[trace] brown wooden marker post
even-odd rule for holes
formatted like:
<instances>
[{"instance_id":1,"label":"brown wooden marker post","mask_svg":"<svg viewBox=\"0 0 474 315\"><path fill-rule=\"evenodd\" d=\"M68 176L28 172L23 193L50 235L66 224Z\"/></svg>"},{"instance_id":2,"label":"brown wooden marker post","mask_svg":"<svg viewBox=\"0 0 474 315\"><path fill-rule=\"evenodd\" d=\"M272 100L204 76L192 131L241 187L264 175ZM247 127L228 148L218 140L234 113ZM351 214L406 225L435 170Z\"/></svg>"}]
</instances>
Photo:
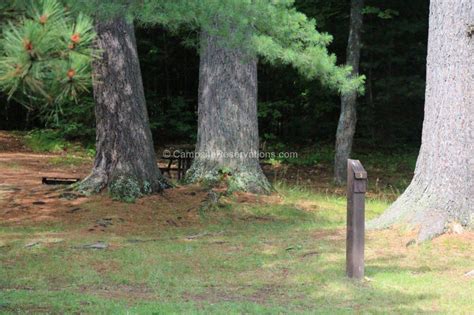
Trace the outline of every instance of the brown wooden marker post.
<instances>
[{"instance_id":1,"label":"brown wooden marker post","mask_svg":"<svg viewBox=\"0 0 474 315\"><path fill-rule=\"evenodd\" d=\"M360 279L364 277L364 246L365 224L365 193L367 189L367 173L363 167L359 160L354 160L348 159L347 164L347 227L346 250L346 275L350 278Z\"/></svg>"}]
</instances>

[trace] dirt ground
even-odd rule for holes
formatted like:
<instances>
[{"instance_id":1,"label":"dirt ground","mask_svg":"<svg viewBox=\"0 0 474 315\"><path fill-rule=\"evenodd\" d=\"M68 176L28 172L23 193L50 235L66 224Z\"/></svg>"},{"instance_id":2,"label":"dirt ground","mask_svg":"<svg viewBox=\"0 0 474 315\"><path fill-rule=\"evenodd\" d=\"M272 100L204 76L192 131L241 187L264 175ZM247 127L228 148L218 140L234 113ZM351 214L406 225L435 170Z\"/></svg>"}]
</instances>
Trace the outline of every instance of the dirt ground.
<instances>
[{"instance_id":1,"label":"dirt ground","mask_svg":"<svg viewBox=\"0 0 474 315\"><path fill-rule=\"evenodd\" d=\"M1 221L7 223L19 222L25 220L41 220L49 218L59 212L69 211L78 205L82 200L69 200L58 198L61 193L57 186L42 185L42 177L82 177L87 174L87 170L90 165L84 165L78 168L66 168L53 165L48 162L53 158L59 155L47 154L40 154L29 152L27 148L22 143L21 139L5 132L0 132L0 172L1 176L0 187L0 201L2 205L0 212Z\"/></svg>"},{"instance_id":2,"label":"dirt ground","mask_svg":"<svg viewBox=\"0 0 474 315\"><path fill-rule=\"evenodd\" d=\"M144 197L131 204L115 201L105 193L93 196L82 196L63 185L48 185L42 184L42 177L56 177L83 178L87 176L92 166L92 160L85 160L83 164L66 165L51 162L61 158L62 154L40 154L32 152L24 145L21 138L0 130L0 222L10 226L33 226L37 223L45 224L61 224L85 233L100 233L107 232L119 234L134 233L143 233L164 226L171 227L198 226L202 223L199 219L199 211L208 201L209 196L207 191L198 186L180 186L166 190L162 193ZM258 202L254 195L241 193L234 196L233 200L240 203L247 202ZM278 202L278 196L272 196L272 202ZM116 215L119 207L121 215Z\"/></svg>"},{"instance_id":3,"label":"dirt ground","mask_svg":"<svg viewBox=\"0 0 474 315\"><path fill-rule=\"evenodd\" d=\"M79 165L58 165L51 163L52 159L57 159L62 154L41 154L30 152L23 144L20 138L0 131L0 222L10 225L31 225L39 221L75 225L88 232L102 232L108 230L114 230L114 223L121 222L120 226L121 230L139 230L141 225L152 229L156 225L180 226L197 223L197 211L207 197L207 192L196 186L180 187L167 190L160 194L145 197L132 204L126 204L112 200L105 194L87 197L81 196L62 185L42 185L42 177L63 177L84 178L91 169L91 160ZM116 216L117 207L121 208L120 217ZM135 214L140 211L140 217Z\"/></svg>"},{"instance_id":4,"label":"dirt ground","mask_svg":"<svg viewBox=\"0 0 474 315\"><path fill-rule=\"evenodd\" d=\"M37 222L67 225L88 233L101 232L122 233L136 231L145 232L163 226L175 227L184 226L200 226L199 212L209 199L208 192L197 186L181 186L166 190L162 193L142 198L131 204L114 201L105 193L87 197L79 195L66 186L46 185L42 184L42 177L64 177L85 178L92 168L92 159L84 159L84 163L58 163L63 156L66 160L66 152L54 154L50 153L42 154L31 152L20 137L8 132L0 131L0 222L9 225L33 225ZM308 187L313 191L328 194L345 195L344 188L331 185L331 173L323 167L317 165L313 167L278 165L265 165L263 169L270 181L282 181L290 185L295 184ZM239 203L254 203L266 199L249 194L236 194L232 200ZM277 195L270 197L269 203L279 203ZM116 208L120 209L118 217Z\"/></svg>"}]
</instances>

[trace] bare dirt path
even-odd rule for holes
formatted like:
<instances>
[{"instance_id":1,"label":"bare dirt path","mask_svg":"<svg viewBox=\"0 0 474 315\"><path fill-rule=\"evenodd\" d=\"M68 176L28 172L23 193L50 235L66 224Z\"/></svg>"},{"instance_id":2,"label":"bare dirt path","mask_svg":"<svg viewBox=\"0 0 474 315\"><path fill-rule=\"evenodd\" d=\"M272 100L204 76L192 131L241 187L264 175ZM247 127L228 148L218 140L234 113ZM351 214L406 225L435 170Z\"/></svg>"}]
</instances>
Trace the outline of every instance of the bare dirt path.
<instances>
[{"instance_id":1,"label":"bare dirt path","mask_svg":"<svg viewBox=\"0 0 474 315\"><path fill-rule=\"evenodd\" d=\"M166 190L162 193L144 197L131 204L111 200L107 193L87 197L81 196L64 186L46 185L42 184L42 177L67 177L84 178L90 171L93 161L86 159L83 164L75 164L61 163L62 159L67 159L67 155L50 153L44 154L31 152L24 144L22 138L4 131L0 131L0 224L6 226L38 226L45 223L58 223L62 226L68 226L74 230L79 229L80 233L109 232L120 234L130 232L147 232L161 226L175 227L193 225L199 222L198 210L207 197L207 192L200 187L194 186L178 187Z\"/></svg>"},{"instance_id":2,"label":"bare dirt path","mask_svg":"<svg viewBox=\"0 0 474 315\"><path fill-rule=\"evenodd\" d=\"M39 220L51 218L54 212L71 210L85 198L70 200L60 197L64 187L42 185L42 177L86 177L89 167L88 163L78 166L69 166L51 164L51 159L61 160L62 154L40 154L29 151L20 138L8 132L0 131L0 218L2 223L19 223L24 220Z\"/></svg>"}]
</instances>

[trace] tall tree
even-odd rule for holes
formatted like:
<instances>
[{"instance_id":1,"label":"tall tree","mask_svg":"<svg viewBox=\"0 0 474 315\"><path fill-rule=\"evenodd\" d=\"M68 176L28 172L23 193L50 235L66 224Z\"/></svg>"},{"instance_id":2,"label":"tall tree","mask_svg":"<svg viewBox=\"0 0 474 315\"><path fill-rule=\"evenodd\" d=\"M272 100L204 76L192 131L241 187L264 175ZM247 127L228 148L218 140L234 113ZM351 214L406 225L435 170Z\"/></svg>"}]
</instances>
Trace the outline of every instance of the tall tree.
<instances>
[{"instance_id":1,"label":"tall tree","mask_svg":"<svg viewBox=\"0 0 474 315\"><path fill-rule=\"evenodd\" d=\"M92 173L79 185L82 190L97 192L104 188L108 187L112 195L122 199L133 199L143 194L160 191L165 187L166 183L158 168L149 124L137 51L133 23L127 22L123 16L96 22L97 44L101 57L94 61L93 66L94 79L93 86L96 105L96 156Z\"/></svg>"},{"instance_id":2,"label":"tall tree","mask_svg":"<svg viewBox=\"0 0 474 315\"><path fill-rule=\"evenodd\" d=\"M331 36L315 31L315 20L308 20L306 16L294 9L292 2L260 2L250 3L232 0L212 2L208 5L201 2L190 2L186 7L188 11L192 8L199 14L197 18L201 32L201 62L199 96L197 157L187 175L187 180L191 182L203 181L211 182L226 178L229 190L240 190L256 192L268 192L271 188L263 174L258 163L258 132L256 102L257 86L256 69L257 55L273 64L291 64L309 79L318 77L324 84L342 91L361 89L363 78L357 77L349 78L348 67L337 67L335 56L328 53L326 47L332 40Z\"/></svg>"},{"instance_id":3,"label":"tall tree","mask_svg":"<svg viewBox=\"0 0 474 315\"><path fill-rule=\"evenodd\" d=\"M199 181L214 182L224 178L228 180L229 189L259 192L268 192L270 187L258 164L258 133L256 103L256 57L260 56L270 63L291 64L309 79L318 78L325 84L340 91L362 90L363 77L350 77L349 68L337 66L335 57L326 50L333 37L315 30L316 23L295 9L293 1L243 1L239 0L205 1L184 0L176 1L130 1L139 19L145 23L160 24L176 29L180 25L196 29L201 32L201 62L199 96L198 140L197 151L199 155L195 160L187 176L188 181L194 182Z\"/></svg>"},{"instance_id":4,"label":"tall tree","mask_svg":"<svg viewBox=\"0 0 474 315\"><path fill-rule=\"evenodd\" d=\"M352 150L353 138L355 133L357 117L356 109L357 91L350 91L341 94L341 109L336 136L336 140L334 170L334 179L337 184L341 184L345 182L347 174L347 160L350 156ZM351 0L350 25L349 35L346 54L346 64L352 67L352 75L358 76L361 45L361 34L363 23L363 15L362 11L365 0Z\"/></svg>"},{"instance_id":5,"label":"tall tree","mask_svg":"<svg viewBox=\"0 0 474 315\"><path fill-rule=\"evenodd\" d=\"M197 155L187 175L188 181L193 182L203 180L216 180L221 174L228 178L229 189L248 191L256 193L267 193L271 191L271 186L263 173L259 164L259 143L257 113L257 57L239 48L226 46L216 36L203 31L201 37L199 84L198 127L196 150Z\"/></svg>"},{"instance_id":6,"label":"tall tree","mask_svg":"<svg viewBox=\"0 0 474 315\"><path fill-rule=\"evenodd\" d=\"M411 183L407 189L390 208L385 211L382 216L371 222L369 226L382 228L397 224L407 224L420 227L418 240L429 239L444 232L448 224L453 220L465 226L472 225L474 214L474 81L473 57L474 53L474 3L470 0L460 0L456 1L440 0L430 2L430 9L425 106L425 116L423 124L422 141L414 176Z\"/></svg>"}]
</instances>

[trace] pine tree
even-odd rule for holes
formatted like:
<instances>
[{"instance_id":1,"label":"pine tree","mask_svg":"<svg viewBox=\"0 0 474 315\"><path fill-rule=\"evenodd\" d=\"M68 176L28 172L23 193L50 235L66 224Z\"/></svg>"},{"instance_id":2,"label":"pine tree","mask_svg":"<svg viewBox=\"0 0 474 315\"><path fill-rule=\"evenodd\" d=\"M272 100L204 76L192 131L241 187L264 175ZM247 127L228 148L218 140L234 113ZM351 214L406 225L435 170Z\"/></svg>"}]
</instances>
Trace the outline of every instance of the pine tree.
<instances>
[{"instance_id":1,"label":"pine tree","mask_svg":"<svg viewBox=\"0 0 474 315\"><path fill-rule=\"evenodd\" d=\"M244 51L250 55L258 56L265 61L275 65L291 65L305 77L309 79L318 79L326 86L338 92L358 91L363 92L364 76L351 76L351 66L338 66L336 62L336 56L328 51L327 46L332 42L332 36L326 33L319 32L316 27L316 22L297 10L294 5L294 0L278 0L274 1L264 0L249 1L235 0L177 0L173 1L161 0L136 0L128 2L127 7L130 13L143 23L148 24L159 24L174 30L183 28L204 31L219 38L220 43L230 48L237 48ZM120 6L121 1L115 0L115 5ZM216 17L219 17L219 22L216 26Z\"/></svg>"},{"instance_id":2,"label":"pine tree","mask_svg":"<svg viewBox=\"0 0 474 315\"><path fill-rule=\"evenodd\" d=\"M198 120L198 131L196 149L197 156L186 176L187 182L197 182L204 181L208 183L213 183L225 178L229 191L247 191L255 193L267 193L271 192L271 186L261 169L259 163L259 143L257 115L257 58L240 49L225 47L217 37L202 31L201 38L199 89Z\"/></svg>"},{"instance_id":3,"label":"pine tree","mask_svg":"<svg viewBox=\"0 0 474 315\"><path fill-rule=\"evenodd\" d=\"M162 177L157 164L149 123L137 50L133 23L128 21L122 15L104 20L96 20L97 44L102 55L93 62L94 82L94 92L96 120L96 155L92 172L79 186L80 190L87 192L98 192L107 187L112 196L116 199L131 201L142 195L160 191L168 186L166 180Z\"/></svg>"},{"instance_id":4,"label":"pine tree","mask_svg":"<svg viewBox=\"0 0 474 315\"><path fill-rule=\"evenodd\" d=\"M85 95L91 85L91 69L90 65L93 58L92 43L95 36L91 19L83 14L79 14L74 18L58 0L43 0L36 2L32 2L24 9L24 15L17 19L8 21L4 26L2 35L0 39L0 89L6 93L9 97L28 107L38 107L43 111L55 117L60 113L63 104L73 101L77 102L81 96Z\"/></svg>"},{"instance_id":5,"label":"pine tree","mask_svg":"<svg viewBox=\"0 0 474 315\"><path fill-rule=\"evenodd\" d=\"M195 1L191 0L168 1L164 0L127 1L115 0L101 2L76 0L69 1L73 8L79 8L97 16L102 20L110 20L118 16L128 16L138 18L145 23L160 24L172 29L183 27L203 32L216 39L219 46L225 49L236 50L254 61L258 56L271 63L292 65L303 75L310 79L317 78L329 87L341 92L356 90L362 90L363 77L350 77L350 67L337 66L336 57L328 52L327 47L332 39L330 35L317 32L316 23L295 9L291 0L270 1L212 0ZM13 96L20 90L22 95L26 95L28 101L42 99L48 108L58 109L61 102L68 98L73 99L86 90L90 82L89 67L91 51L86 52L93 36L91 22L81 14L73 24L73 32L64 36L60 31L68 29L70 18L59 14L61 6L54 0L43 0L40 9L34 9L20 25L25 29L19 37L14 31L6 32L5 42L15 42L16 51L11 50L8 56L12 57L20 50L23 57L22 63L7 61L3 70L4 78L2 86ZM107 181L117 176L91 176L94 180L92 186L100 188L111 184ZM250 130L257 130L257 118L248 116L253 123ZM87 32L83 34L76 29L83 24L87 24ZM160 187L160 178L149 183L154 187ZM96 162L110 163L106 158L98 161L96 156ZM141 94L136 96L137 104L141 103ZM251 149L258 149L258 138ZM32 41L40 30L43 35ZM219 16L219 23L216 28L215 17ZM43 42L46 33L51 38ZM102 153L108 155L113 153L106 150ZM83 38L86 34L90 35L87 41ZM119 130L113 130L115 134L120 135ZM109 169L109 165L105 165L103 169ZM238 134L238 130L234 130L233 134ZM226 167L227 161L220 167ZM140 182L149 182L140 178ZM49 32L49 25L54 25ZM41 43L44 47L37 47ZM95 182L98 177L100 183ZM79 53L83 49L85 53Z\"/></svg>"},{"instance_id":6,"label":"pine tree","mask_svg":"<svg viewBox=\"0 0 474 315\"><path fill-rule=\"evenodd\" d=\"M328 52L327 47L332 39L331 35L320 33L315 29L316 22L309 19L293 7L293 1L254 1L250 2L234 0L211 1L190 1L182 0L170 2L145 1L147 9L142 12L141 19L153 23L159 22L170 26L182 25L200 30L201 34L200 56L201 60L200 67L197 156L186 177L189 182L213 182L221 178L225 171L230 190L241 190L262 193L268 193L271 188L258 163L257 77L256 68L258 56L270 63L292 65L303 75L309 79L317 78L325 85L340 92L356 92L362 90L363 77L357 75L351 76L351 67L336 66L336 57ZM169 12L161 15L157 12Z\"/></svg>"},{"instance_id":7,"label":"pine tree","mask_svg":"<svg viewBox=\"0 0 474 315\"><path fill-rule=\"evenodd\" d=\"M25 105L39 107L57 119L64 105L72 101L78 101L80 96L85 94L93 82L95 103L97 143L96 148L97 152L92 173L77 187L83 192L97 192L108 186L111 195L119 199L130 201L144 194L161 190L166 184L158 169L149 127L133 27L124 17L106 18L104 22L96 22L97 34L95 33L92 19L79 12L74 20L72 11L67 9L58 0L44 0L35 5L28 6L24 17L15 23L10 22L4 31L1 42L4 49L0 59L1 87L10 96ZM98 49L92 49L92 42L96 37ZM91 62L93 66L94 80L91 75ZM78 10L77 5L69 8Z\"/></svg>"},{"instance_id":8,"label":"pine tree","mask_svg":"<svg viewBox=\"0 0 474 315\"><path fill-rule=\"evenodd\" d=\"M446 232L451 224L460 224L466 227L472 227L474 216L474 83L474 68L472 64L472 58L474 51L474 38L471 24L474 13L474 3L470 0L460 0L456 1L431 1L430 8L425 103L425 112L422 135L422 142L416 165L414 177L405 192L378 218L370 222L369 227L384 228L397 224L419 228L418 240L424 241Z\"/></svg>"}]
</instances>

